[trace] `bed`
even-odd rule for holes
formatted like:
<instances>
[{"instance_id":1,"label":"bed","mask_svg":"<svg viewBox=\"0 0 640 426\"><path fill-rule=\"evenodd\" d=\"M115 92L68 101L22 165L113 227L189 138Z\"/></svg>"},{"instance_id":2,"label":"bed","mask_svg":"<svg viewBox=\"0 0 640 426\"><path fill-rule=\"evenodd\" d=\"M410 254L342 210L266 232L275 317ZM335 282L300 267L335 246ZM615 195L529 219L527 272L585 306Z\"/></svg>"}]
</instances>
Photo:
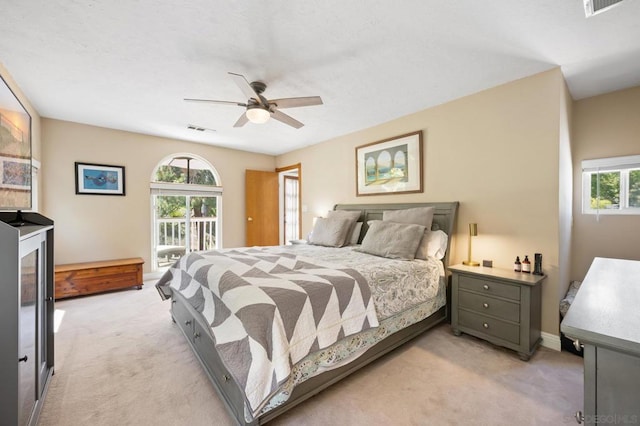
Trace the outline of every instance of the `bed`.
<instances>
[{"instance_id":1,"label":"bed","mask_svg":"<svg viewBox=\"0 0 640 426\"><path fill-rule=\"evenodd\" d=\"M415 246L395 252L391 240L414 239L410 234L418 234L418 242L426 242L427 235L453 235L458 202L437 203L383 204L337 204L327 218L315 224L311 240L314 244L297 244L288 246L242 248L193 253L183 257L166 272L156 285L162 299L171 299L171 314L235 421L242 425L264 424L393 349L446 319L447 313L446 299L450 238L440 239L436 256L431 242L429 255L425 253L416 261L405 260L406 252L416 252ZM337 223L341 229L351 228L341 236L333 235L329 239L344 239L343 247L330 247L335 241L323 244L323 229L334 229ZM430 229L412 219L405 220L405 212L421 212L430 207ZM381 244L385 247L385 253L372 256ZM377 236L383 238L382 244L374 241Z\"/></svg>"}]
</instances>

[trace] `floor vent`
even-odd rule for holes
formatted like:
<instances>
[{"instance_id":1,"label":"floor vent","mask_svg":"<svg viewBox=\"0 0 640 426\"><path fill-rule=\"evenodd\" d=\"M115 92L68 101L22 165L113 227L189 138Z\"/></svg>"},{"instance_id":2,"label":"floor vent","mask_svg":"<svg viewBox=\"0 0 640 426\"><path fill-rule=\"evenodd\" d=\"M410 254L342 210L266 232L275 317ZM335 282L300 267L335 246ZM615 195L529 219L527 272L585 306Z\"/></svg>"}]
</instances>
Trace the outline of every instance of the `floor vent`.
<instances>
[{"instance_id":1,"label":"floor vent","mask_svg":"<svg viewBox=\"0 0 640 426\"><path fill-rule=\"evenodd\" d=\"M624 0L584 0L584 4L586 17L590 17L597 14L606 11Z\"/></svg>"}]
</instances>

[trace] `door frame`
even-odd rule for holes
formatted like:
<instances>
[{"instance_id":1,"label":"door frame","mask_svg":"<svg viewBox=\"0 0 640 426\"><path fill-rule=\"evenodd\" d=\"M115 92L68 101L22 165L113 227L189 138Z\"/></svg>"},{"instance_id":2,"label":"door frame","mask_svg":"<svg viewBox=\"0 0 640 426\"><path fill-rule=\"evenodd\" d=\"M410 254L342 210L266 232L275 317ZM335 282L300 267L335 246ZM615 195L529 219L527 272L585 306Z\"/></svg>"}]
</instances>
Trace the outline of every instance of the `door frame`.
<instances>
[{"instance_id":1,"label":"door frame","mask_svg":"<svg viewBox=\"0 0 640 426\"><path fill-rule=\"evenodd\" d=\"M300 238L302 235L302 167L300 162L292 165L276 168L275 170L279 175L279 180L283 178L281 177L288 172L295 170L297 171L298 183L298 234ZM280 202L279 201L280 209L280 216L279 221L280 225L284 230L284 210L283 212L284 184L279 192ZM281 244L285 244L283 233L280 234Z\"/></svg>"}]
</instances>

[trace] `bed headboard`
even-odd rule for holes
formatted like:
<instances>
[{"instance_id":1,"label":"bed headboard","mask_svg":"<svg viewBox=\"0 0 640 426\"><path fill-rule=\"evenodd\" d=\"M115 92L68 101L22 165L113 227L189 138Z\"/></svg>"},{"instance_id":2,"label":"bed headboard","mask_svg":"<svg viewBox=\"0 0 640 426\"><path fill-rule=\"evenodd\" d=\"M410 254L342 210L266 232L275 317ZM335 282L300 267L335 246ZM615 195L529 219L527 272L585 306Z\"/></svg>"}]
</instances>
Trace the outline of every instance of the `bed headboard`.
<instances>
[{"instance_id":1,"label":"bed headboard","mask_svg":"<svg viewBox=\"0 0 640 426\"><path fill-rule=\"evenodd\" d=\"M420 207L434 207L434 214L432 230L442 230L449 236L447 246L447 251L443 261L445 266L449 266L449 255L452 237L454 234L454 228L456 221L456 215L459 202L434 202L416 203L384 204L338 204L334 206L334 210L340 210L361 211L359 221L363 221L363 227L358 242L361 242L368 228L367 222L370 220L382 220L384 210L396 210Z\"/></svg>"}]
</instances>

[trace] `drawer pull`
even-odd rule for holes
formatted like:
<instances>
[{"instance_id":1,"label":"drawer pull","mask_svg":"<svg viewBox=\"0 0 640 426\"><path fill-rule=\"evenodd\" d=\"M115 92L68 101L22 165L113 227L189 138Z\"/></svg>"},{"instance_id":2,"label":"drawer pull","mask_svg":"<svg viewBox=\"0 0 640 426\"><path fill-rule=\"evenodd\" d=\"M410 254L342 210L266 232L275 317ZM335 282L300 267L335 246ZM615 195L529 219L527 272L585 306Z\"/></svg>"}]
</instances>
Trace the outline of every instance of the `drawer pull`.
<instances>
[{"instance_id":1,"label":"drawer pull","mask_svg":"<svg viewBox=\"0 0 640 426\"><path fill-rule=\"evenodd\" d=\"M224 376L223 374L223 380L224 382L228 382L230 379L230 377L229 376L225 374Z\"/></svg>"},{"instance_id":2,"label":"drawer pull","mask_svg":"<svg viewBox=\"0 0 640 426\"><path fill-rule=\"evenodd\" d=\"M484 324L483 322L483 326L486 330L487 329L489 328L489 324L485 322Z\"/></svg>"},{"instance_id":3,"label":"drawer pull","mask_svg":"<svg viewBox=\"0 0 640 426\"><path fill-rule=\"evenodd\" d=\"M18 362L27 362L28 358L28 356L26 355L23 357L18 359Z\"/></svg>"},{"instance_id":4,"label":"drawer pull","mask_svg":"<svg viewBox=\"0 0 640 426\"><path fill-rule=\"evenodd\" d=\"M483 285L483 289L488 290L489 290L490 286L489 288L489 285L485 284Z\"/></svg>"},{"instance_id":5,"label":"drawer pull","mask_svg":"<svg viewBox=\"0 0 640 426\"><path fill-rule=\"evenodd\" d=\"M582 351L582 347L583 349L584 345L582 345L578 339L577 339L573 341L573 344L576 350L578 351Z\"/></svg>"},{"instance_id":6,"label":"drawer pull","mask_svg":"<svg viewBox=\"0 0 640 426\"><path fill-rule=\"evenodd\" d=\"M185 323L185 325L189 326L190 324L191 326L192 321L190 320L186 320Z\"/></svg>"},{"instance_id":7,"label":"drawer pull","mask_svg":"<svg viewBox=\"0 0 640 426\"><path fill-rule=\"evenodd\" d=\"M196 339L200 337L200 334L197 332L196 331L193 335L194 339Z\"/></svg>"},{"instance_id":8,"label":"drawer pull","mask_svg":"<svg viewBox=\"0 0 640 426\"><path fill-rule=\"evenodd\" d=\"M487 309L489 308L489 304L487 303L483 303L483 308Z\"/></svg>"},{"instance_id":9,"label":"drawer pull","mask_svg":"<svg viewBox=\"0 0 640 426\"><path fill-rule=\"evenodd\" d=\"M578 424L582 424L584 420L584 416L582 412L583 411L577 411L575 414L575 419Z\"/></svg>"}]
</instances>

